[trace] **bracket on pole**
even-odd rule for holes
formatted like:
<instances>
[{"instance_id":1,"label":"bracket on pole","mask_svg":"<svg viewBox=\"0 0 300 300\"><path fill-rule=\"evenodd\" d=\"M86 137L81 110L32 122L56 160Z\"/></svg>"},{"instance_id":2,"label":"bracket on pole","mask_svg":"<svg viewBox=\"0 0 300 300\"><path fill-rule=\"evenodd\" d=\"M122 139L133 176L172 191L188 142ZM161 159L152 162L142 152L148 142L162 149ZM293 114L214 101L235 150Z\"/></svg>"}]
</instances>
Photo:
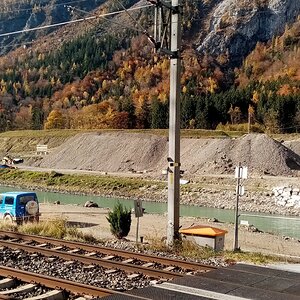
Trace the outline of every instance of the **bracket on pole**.
<instances>
[{"instance_id":1,"label":"bracket on pole","mask_svg":"<svg viewBox=\"0 0 300 300\"><path fill-rule=\"evenodd\" d=\"M178 59L179 57L179 53L178 49L177 51L171 51L167 49L161 48L160 47L159 52L169 55L167 56L170 56L171 59Z\"/></svg>"},{"instance_id":2,"label":"bracket on pole","mask_svg":"<svg viewBox=\"0 0 300 300\"><path fill-rule=\"evenodd\" d=\"M166 1L158 0L146 0L149 2L152 4L153 4L158 7L165 7L171 10L173 10L173 8L171 4L164 2Z\"/></svg>"}]
</instances>

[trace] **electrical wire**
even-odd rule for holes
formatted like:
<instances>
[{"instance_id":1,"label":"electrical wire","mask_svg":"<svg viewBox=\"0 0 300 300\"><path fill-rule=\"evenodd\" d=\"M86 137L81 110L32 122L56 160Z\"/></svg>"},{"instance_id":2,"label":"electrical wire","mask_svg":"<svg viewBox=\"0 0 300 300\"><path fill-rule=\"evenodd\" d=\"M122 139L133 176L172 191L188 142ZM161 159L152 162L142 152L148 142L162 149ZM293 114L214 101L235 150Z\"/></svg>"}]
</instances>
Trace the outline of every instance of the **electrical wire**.
<instances>
[{"instance_id":1,"label":"electrical wire","mask_svg":"<svg viewBox=\"0 0 300 300\"><path fill-rule=\"evenodd\" d=\"M0 12L0 14L14 13L17 12L31 11L35 8L33 7L29 7L31 8L21 8L19 9L6 11ZM52 7L55 7L69 4L73 4L83 2L87 2L90 0L73 0L75 1L70 1L63 3L53 4ZM44 6L39 7L42 9L46 7L45 6L49 4L45 3ZM18 4L18 2L15 2L14 5ZM24 4L21 2L19 2L19 4ZM41 2L40 5L43 5Z\"/></svg>"},{"instance_id":2,"label":"electrical wire","mask_svg":"<svg viewBox=\"0 0 300 300\"><path fill-rule=\"evenodd\" d=\"M142 33L144 31L139 30L136 28L131 27L118 22L108 18L102 16L103 19L111 23L113 23L122 27L124 27L128 29ZM69 6L67 7L73 10L71 11L76 11L86 14L92 15L91 13L74 7L73 6ZM91 22L88 22L91 24L95 26L96 25Z\"/></svg>"},{"instance_id":3,"label":"electrical wire","mask_svg":"<svg viewBox=\"0 0 300 300\"><path fill-rule=\"evenodd\" d=\"M82 22L89 20L97 19L103 17L111 16L125 12L125 10L119 10L121 11L117 11L104 14L100 15L92 16L84 18L63 22L41 26L33 28L25 29L17 31L9 32L1 34L0 33L0 37L10 36L13 35L25 33L43 29L52 28L60 26ZM150 4L149 5L145 5L131 8L127 9L127 11L134 11L140 9L151 7L154 5Z\"/></svg>"},{"instance_id":4,"label":"electrical wire","mask_svg":"<svg viewBox=\"0 0 300 300\"><path fill-rule=\"evenodd\" d=\"M133 17L126 8L119 0L115 0L123 9L124 11L125 9L126 14L130 17L133 22L141 28L142 32L147 32L145 28L143 28L143 27L138 21L133 18Z\"/></svg>"}]
</instances>

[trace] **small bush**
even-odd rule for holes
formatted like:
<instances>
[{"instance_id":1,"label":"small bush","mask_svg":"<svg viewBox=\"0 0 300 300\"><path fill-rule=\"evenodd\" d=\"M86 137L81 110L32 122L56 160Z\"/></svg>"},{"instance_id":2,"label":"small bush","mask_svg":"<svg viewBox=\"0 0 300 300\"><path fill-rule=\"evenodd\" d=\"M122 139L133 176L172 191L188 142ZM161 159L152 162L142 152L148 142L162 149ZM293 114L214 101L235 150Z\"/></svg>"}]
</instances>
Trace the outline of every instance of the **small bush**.
<instances>
[{"instance_id":1,"label":"small bush","mask_svg":"<svg viewBox=\"0 0 300 300\"><path fill-rule=\"evenodd\" d=\"M127 236L130 230L131 222L131 211L126 208L124 208L122 204L119 202L114 206L113 211L109 212L107 219L110 224L111 233L119 239L120 239Z\"/></svg>"},{"instance_id":2,"label":"small bush","mask_svg":"<svg viewBox=\"0 0 300 300\"><path fill-rule=\"evenodd\" d=\"M236 131L245 132L245 134L248 130L248 123L232 124L228 124L230 123L225 124L219 123L216 128L217 130L230 131ZM265 130L264 126L257 123L253 124L251 124L250 131L252 132L259 133L263 133Z\"/></svg>"}]
</instances>

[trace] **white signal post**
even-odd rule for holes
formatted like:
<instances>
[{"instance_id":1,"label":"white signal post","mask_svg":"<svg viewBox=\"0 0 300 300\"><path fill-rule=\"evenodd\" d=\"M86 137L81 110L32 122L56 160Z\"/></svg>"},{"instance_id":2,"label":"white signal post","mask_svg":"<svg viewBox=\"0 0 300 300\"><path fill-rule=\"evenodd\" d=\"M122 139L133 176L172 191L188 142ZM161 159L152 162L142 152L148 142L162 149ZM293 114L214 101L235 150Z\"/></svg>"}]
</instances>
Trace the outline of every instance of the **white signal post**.
<instances>
[{"instance_id":1,"label":"white signal post","mask_svg":"<svg viewBox=\"0 0 300 300\"><path fill-rule=\"evenodd\" d=\"M247 167L243 167L242 168L241 163L239 163L235 170L235 178L237 179L236 194L236 204L235 208L234 237L233 251L237 251L240 250L240 249L238 245L238 234L239 206L239 197L244 195L244 186L241 185L241 180L243 179L247 179L248 175L248 171Z\"/></svg>"}]
</instances>

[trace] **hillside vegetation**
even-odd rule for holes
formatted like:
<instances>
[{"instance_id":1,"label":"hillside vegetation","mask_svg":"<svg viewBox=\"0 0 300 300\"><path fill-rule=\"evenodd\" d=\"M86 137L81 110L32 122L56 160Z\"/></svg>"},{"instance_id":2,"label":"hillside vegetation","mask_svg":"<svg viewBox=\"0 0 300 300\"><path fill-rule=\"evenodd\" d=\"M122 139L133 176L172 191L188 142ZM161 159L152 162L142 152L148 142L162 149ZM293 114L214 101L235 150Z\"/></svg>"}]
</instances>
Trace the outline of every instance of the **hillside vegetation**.
<instances>
[{"instance_id":1,"label":"hillside vegetation","mask_svg":"<svg viewBox=\"0 0 300 300\"><path fill-rule=\"evenodd\" d=\"M112 23L106 20L78 25L68 25L45 37L38 38L31 47L19 48L0 58L0 131L23 129L133 129L168 128L169 58L154 51L146 36L137 31L137 26L119 28L118 23L127 24L133 23L127 14L123 14L114 18ZM284 33L265 43L258 43L253 52L246 58L241 67L233 70L234 60L226 49L217 55L208 55L209 51L197 51L193 43L205 39L200 33L203 27L210 34L207 27L214 13L226 15L229 3L235 2L234 9L242 14L242 8L237 1L193 1L184 1L183 29L185 41L182 54L181 127L185 129L236 129L250 118L253 130L280 133L297 131L300 123L299 76L299 20L287 27ZM46 13L45 22L64 3L61 1L33 2L25 1L5 1L1 16L7 25L10 19L4 16L13 7L15 17L28 11L36 18L38 13ZM96 13L121 9L110 1L92 1L88 8L84 0L82 6L87 9L97 8ZM253 19L258 12L264 12L277 1L273 0L254 3L244 9L253 13ZM134 14L140 25L148 28L152 21L152 10L148 9L141 13ZM228 26L220 28L220 32L226 33L232 24L240 31L238 20L228 18ZM137 1L122 1L128 7L145 3ZM240 15L239 22L252 28L249 20ZM288 19L279 20L283 25ZM229 39L234 36L225 34Z\"/></svg>"}]
</instances>

